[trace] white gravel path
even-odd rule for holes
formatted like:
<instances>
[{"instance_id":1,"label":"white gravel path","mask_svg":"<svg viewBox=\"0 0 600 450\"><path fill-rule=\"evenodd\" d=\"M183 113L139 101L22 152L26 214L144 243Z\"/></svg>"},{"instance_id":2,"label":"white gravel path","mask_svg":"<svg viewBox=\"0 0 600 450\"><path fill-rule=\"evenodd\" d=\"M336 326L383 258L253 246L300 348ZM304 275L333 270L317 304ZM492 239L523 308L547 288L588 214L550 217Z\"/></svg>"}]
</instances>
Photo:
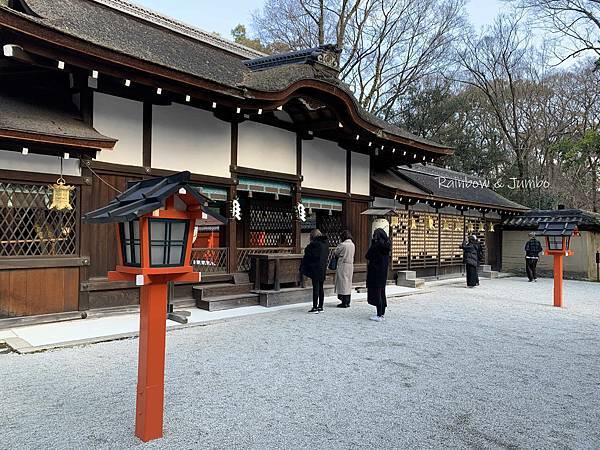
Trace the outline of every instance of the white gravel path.
<instances>
[{"instance_id":1,"label":"white gravel path","mask_svg":"<svg viewBox=\"0 0 600 450\"><path fill-rule=\"evenodd\" d=\"M217 448L289 449L368 448L521 448L600 449L600 284L565 281L566 309L551 308L552 280L530 283L518 278L484 281L480 287L471 291L461 286L441 286L434 292L392 301L384 324L367 320L374 308L359 302L347 310L328 307L323 315L308 315L304 309L292 309L212 325L168 332L165 438L145 445L133 437L137 340L131 339L28 355L0 355L0 449L34 449L135 448L168 449Z\"/></svg>"}]
</instances>

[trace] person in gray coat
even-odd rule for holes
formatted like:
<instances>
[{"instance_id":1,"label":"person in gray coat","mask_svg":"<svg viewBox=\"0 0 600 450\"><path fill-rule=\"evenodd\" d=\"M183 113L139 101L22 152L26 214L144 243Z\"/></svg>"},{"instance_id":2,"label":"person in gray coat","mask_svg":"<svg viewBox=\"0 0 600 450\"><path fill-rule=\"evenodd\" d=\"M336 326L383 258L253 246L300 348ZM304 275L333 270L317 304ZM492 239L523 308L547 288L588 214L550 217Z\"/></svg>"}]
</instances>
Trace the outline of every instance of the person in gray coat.
<instances>
[{"instance_id":1,"label":"person in gray coat","mask_svg":"<svg viewBox=\"0 0 600 450\"><path fill-rule=\"evenodd\" d=\"M342 234L342 241L336 248L333 256L337 258L337 264L335 280L335 290L341 303L337 306L341 308L346 308L350 306L354 262L355 248L351 233L346 229Z\"/></svg>"}]
</instances>

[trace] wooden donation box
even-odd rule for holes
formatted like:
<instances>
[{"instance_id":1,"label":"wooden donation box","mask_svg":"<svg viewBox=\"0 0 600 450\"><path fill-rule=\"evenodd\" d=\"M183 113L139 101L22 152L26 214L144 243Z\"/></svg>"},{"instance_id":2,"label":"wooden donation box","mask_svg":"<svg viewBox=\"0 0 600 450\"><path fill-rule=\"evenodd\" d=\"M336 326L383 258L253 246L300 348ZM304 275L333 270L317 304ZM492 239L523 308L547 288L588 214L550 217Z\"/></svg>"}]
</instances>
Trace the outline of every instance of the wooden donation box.
<instances>
[{"instance_id":1,"label":"wooden donation box","mask_svg":"<svg viewBox=\"0 0 600 450\"><path fill-rule=\"evenodd\" d=\"M171 176L128 183L128 190L119 195L105 207L85 214L83 220L88 223L116 223L119 261L115 271L108 273L109 281L134 281L140 288L140 331L135 433L143 442L162 437L163 433L165 342L167 313L167 282L199 282L201 275L194 271L190 263L191 251L196 220L202 218L203 208L208 204L208 198L201 194L198 188L189 184L190 173L186 171ZM216 216L214 212L204 208L204 214ZM218 220L225 222L224 218L219 216Z\"/></svg>"},{"instance_id":2,"label":"wooden donation box","mask_svg":"<svg viewBox=\"0 0 600 450\"><path fill-rule=\"evenodd\" d=\"M297 285L301 283L300 269L300 265L303 255L301 254L282 254L284 253L266 254L257 253L251 255L250 281L254 283L256 291L264 288L269 289L280 290L281 285L293 283Z\"/></svg>"}]
</instances>

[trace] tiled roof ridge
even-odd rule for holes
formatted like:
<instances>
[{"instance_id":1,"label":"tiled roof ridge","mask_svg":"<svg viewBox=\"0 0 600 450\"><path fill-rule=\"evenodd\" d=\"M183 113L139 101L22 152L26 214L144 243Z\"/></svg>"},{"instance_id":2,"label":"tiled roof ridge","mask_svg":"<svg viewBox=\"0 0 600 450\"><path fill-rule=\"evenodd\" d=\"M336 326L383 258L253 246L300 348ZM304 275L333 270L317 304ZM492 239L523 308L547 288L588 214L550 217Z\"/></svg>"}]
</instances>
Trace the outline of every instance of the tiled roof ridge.
<instances>
[{"instance_id":1,"label":"tiled roof ridge","mask_svg":"<svg viewBox=\"0 0 600 450\"><path fill-rule=\"evenodd\" d=\"M478 181L482 181L482 178L476 175L467 174L462 172L455 171L450 169L443 168L433 165L429 164L426 166L420 166L427 170L419 170L419 168L405 166L398 166L398 169L421 174L427 176L438 177L441 173L434 173L426 171L432 169L437 170L440 172L444 172L452 174L457 178L445 177L457 181L463 181L470 178ZM462 176L464 178L459 178Z\"/></svg>"},{"instance_id":2,"label":"tiled roof ridge","mask_svg":"<svg viewBox=\"0 0 600 450\"><path fill-rule=\"evenodd\" d=\"M175 32L235 54L247 58L254 58L266 56L266 54L205 31L148 8L123 0L90 0L105 6L168 29Z\"/></svg>"}]
</instances>

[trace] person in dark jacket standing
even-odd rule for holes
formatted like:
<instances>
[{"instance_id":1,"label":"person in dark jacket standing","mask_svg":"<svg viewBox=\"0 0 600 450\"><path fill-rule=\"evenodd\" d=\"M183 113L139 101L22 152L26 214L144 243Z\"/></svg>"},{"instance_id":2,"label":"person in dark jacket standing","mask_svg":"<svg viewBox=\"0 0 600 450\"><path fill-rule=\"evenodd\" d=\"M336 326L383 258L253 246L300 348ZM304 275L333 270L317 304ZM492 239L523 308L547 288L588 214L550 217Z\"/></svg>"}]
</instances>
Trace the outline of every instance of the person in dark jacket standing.
<instances>
[{"instance_id":1,"label":"person in dark jacket standing","mask_svg":"<svg viewBox=\"0 0 600 450\"><path fill-rule=\"evenodd\" d=\"M479 246L474 236L469 236L468 241L462 244L461 247L463 251L463 260L466 266L467 287L472 288L479 284L477 269L479 262Z\"/></svg>"},{"instance_id":2,"label":"person in dark jacket standing","mask_svg":"<svg viewBox=\"0 0 600 450\"><path fill-rule=\"evenodd\" d=\"M529 282L537 282L536 268L539 257L539 253L543 251L542 247L540 243L535 237L535 232L530 232L530 240L526 243L525 247L526 257L526 271Z\"/></svg>"},{"instance_id":3,"label":"person in dark jacket standing","mask_svg":"<svg viewBox=\"0 0 600 450\"><path fill-rule=\"evenodd\" d=\"M389 263L389 257L391 249L391 243L385 231L378 227L374 232L371 244L366 255L367 263L367 278L366 282L367 288L367 302L377 308L376 315L369 319L379 322L383 321L387 303L385 289L387 283L387 279Z\"/></svg>"},{"instance_id":4,"label":"person in dark jacket standing","mask_svg":"<svg viewBox=\"0 0 600 450\"><path fill-rule=\"evenodd\" d=\"M329 250L327 237L323 235L318 229L313 229L310 234L310 242L305 249L303 258L301 264L301 271L302 275L306 276L312 280L313 294L313 306L309 313L317 313L323 311L324 295L324 283L326 274Z\"/></svg>"}]
</instances>

